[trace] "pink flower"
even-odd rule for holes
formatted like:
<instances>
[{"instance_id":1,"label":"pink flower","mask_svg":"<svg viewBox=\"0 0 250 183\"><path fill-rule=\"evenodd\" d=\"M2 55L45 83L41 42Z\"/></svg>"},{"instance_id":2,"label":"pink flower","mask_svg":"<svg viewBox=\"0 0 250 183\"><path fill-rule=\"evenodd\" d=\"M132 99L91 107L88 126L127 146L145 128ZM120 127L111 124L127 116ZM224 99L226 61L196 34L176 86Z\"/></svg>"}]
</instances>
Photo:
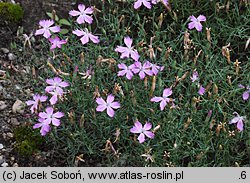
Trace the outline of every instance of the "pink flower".
<instances>
[{"instance_id":1,"label":"pink flower","mask_svg":"<svg viewBox=\"0 0 250 183\"><path fill-rule=\"evenodd\" d=\"M52 96L49 101L50 101L50 104L53 105L57 103L58 99L58 97L64 96L63 95L64 93L62 89L60 88L56 88L58 89L55 89L51 91L47 92L50 93Z\"/></svg>"},{"instance_id":2,"label":"pink flower","mask_svg":"<svg viewBox=\"0 0 250 183\"><path fill-rule=\"evenodd\" d=\"M154 64L150 63L151 69L153 74L156 75L158 74L158 72L163 70L164 68L164 66L159 66L156 64Z\"/></svg>"},{"instance_id":3,"label":"pink flower","mask_svg":"<svg viewBox=\"0 0 250 183\"><path fill-rule=\"evenodd\" d=\"M245 117L241 116L236 112L232 113L236 116L231 120L230 120L229 124L232 124L237 123L237 128L240 132L241 131L244 129L244 123Z\"/></svg>"},{"instance_id":4,"label":"pink flower","mask_svg":"<svg viewBox=\"0 0 250 183\"><path fill-rule=\"evenodd\" d=\"M56 90L60 93L62 93L62 88L68 87L69 85L69 83L64 81L62 81L62 79L58 77L56 77L52 79L48 79L47 78L46 83L50 85L51 86L47 86L45 89L46 92L50 92L54 90Z\"/></svg>"},{"instance_id":5,"label":"pink flower","mask_svg":"<svg viewBox=\"0 0 250 183\"><path fill-rule=\"evenodd\" d=\"M39 102L45 102L47 100L47 96L40 96L39 94L35 94L33 97L34 100L29 100L25 103L29 106L30 105L32 105L30 109L32 114L33 113L35 112L33 111L38 109L38 106Z\"/></svg>"},{"instance_id":6,"label":"pink flower","mask_svg":"<svg viewBox=\"0 0 250 183\"><path fill-rule=\"evenodd\" d=\"M142 63L140 62L135 62L134 64L134 68L132 69L135 74L139 73L140 78L141 80L145 78L146 76L147 75L152 76L153 74L152 70L149 69L151 69L151 65L150 62L146 61L142 66Z\"/></svg>"},{"instance_id":7,"label":"pink flower","mask_svg":"<svg viewBox=\"0 0 250 183\"><path fill-rule=\"evenodd\" d=\"M171 94L172 96L172 90L171 88L168 88L164 89L163 93L163 97L154 97L149 101L154 102L160 102L160 109L162 112L167 104L168 103L170 102L170 98L168 98Z\"/></svg>"},{"instance_id":8,"label":"pink flower","mask_svg":"<svg viewBox=\"0 0 250 183\"><path fill-rule=\"evenodd\" d=\"M194 82L199 79L199 76L197 71L193 71L193 73L191 77L190 77L192 81L193 82Z\"/></svg>"},{"instance_id":9,"label":"pink flower","mask_svg":"<svg viewBox=\"0 0 250 183\"><path fill-rule=\"evenodd\" d=\"M115 48L115 52L117 52L121 53L120 59L121 58L128 58L130 57L136 61L138 61L139 57L140 57L137 51L137 49L136 51L132 45L133 41L130 37L125 37L124 40L124 42L127 47L119 46L117 46L116 50Z\"/></svg>"},{"instance_id":10,"label":"pink flower","mask_svg":"<svg viewBox=\"0 0 250 183\"><path fill-rule=\"evenodd\" d=\"M90 16L88 15L91 15L93 13L93 9L89 7L87 8L86 9L84 4L79 4L78 7L79 11L73 10L72 10L68 13L72 16L80 16L77 19L77 23L80 24L82 24L86 22L89 24L91 24L93 20L94 19Z\"/></svg>"},{"instance_id":11,"label":"pink flower","mask_svg":"<svg viewBox=\"0 0 250 183\"><path fill-rule=\"evenodd\" d=\"M60 38L56 37L54 38L49 38L50 43L52 44L50 48L50 50L52 50L58 47L59 48L63 47L60 45L65 44L68 42L65 40L60 40Z\"/></svg>"},{"instance_id":12,"label":"pink flower","mask_svg":"<svg viewBox=\"0 0 250 183\"><path fill-rule=\"evenodd\" d=\"M65 115L61 112L58 112L54 113L54 109L51 107L47 107L46 110L46 112L41 112L40 111L39 116L42 120L43 118L42 123L44 124L48 124L48 126L51 122L54 126L59 126L60 124L60 118L61 118Z\"/></svg>"},{"instance_id":13,"label":"pink flower","mask_svg":"<svg viewBox=\"0 0 250 183\"><path fill-rule=\"evenodd\" d=\"M50 130L51 129L49 123L44 120L45 119L40 118L38 119L39 123L35 124L33 127L33 129L36 129L41 127L41 128L40 132L42 136L45 136Z\"/></svg>"},{"instance_id":14,"label":"pink flower","mask_svg":"<svg viewBox=\"0 0 250 183\"><path fill-rule=\"evenodd\" d=\"M248 86L244 86L240 84L238 86L243 89L247 89L246 90L242 95L243 100L246 100L244 101L248 100L250 91L250 85Z\"/></svg>"},{"instance_id":15,"label":"pink flower","mask_svg":"<svg viewBox=\"0 0 250 183\"><path fill-rule=\"evenodd\" d=\"M152 127L152 124L148 122L146 122L146 123L142 128L142 124L138 121L137 120L134 124L134 125L130 130L131 133L140 133L140 134L137 139L139 140L139 143L143 143L145 140L145 134L148 138L152 138L151 139L155 137L153 136L155 136L153 132L149 131Z\"/></svg>"},{"instance_id":16,"label":"pink flower","mask_svg":"<svg viewBox=\"0 0 250 183\"><path fill-rule=\"evenodd\" d=\"M131 80L133 76L133 72L132 71L134 67L134 64L131 65L127 67L126 65L122 63L123 64L118 64L118 68L121 69L122 69L122 70L118 72L118 76L122 76L126 75L127 79Z\"/></svg>"},{"instance_id":17,"label":"pink flower","mask_svg":"<svg viewBox=\"0 0 250 183\"><path fill-rule=\"evenodd\" d=\"M40 26L43 27L43 28L36 30L35 35L39 35L43 34L44 37L48 39L51 35L51 32L56 33L56 32L60 32L60 28L59 26L55 26L51 27L54 23L54 21L52 20L41 20L39 23Z\"/></svg>"},{"instance_id":18,"label":"pink flower","mask_svg":"<svg viewBox=\"0 0 250 183\"><path fill-rule=\"evenodd\" d=\"M146 8L151 9L151 0L137 0L134 4L134 9L136 9L140 8L142 4L146 7Z\"/></svg>"},{"instance_id":19,"label":"pink flower","mask_svg":"<svg viewBox=\"0 0 250 183\"><path fill-rule=\"evenodd\" d=\"M199 95L203 95L205 93L206 89L202 86L200 86L198 93Z\"/></svg>"},{"instance_id":20,"label":"pink flower","mask_svg":"<svg viewBox=\"0 0 250 183\"><path fill-rule=\"evenodd\" d=\"M204 21L206 21L206 17L203 15L199 15L198 18L197 18L192 15L191 17L190 15L189 19L192 21L188 24L188 28L191 29L196 28L197 31L202 31L202 26L201 22Z\"/></svg>"},{"instance_id":21,"label":"pink flower","mask_svg":"<svg viewBox=\"0 0 250 183\"><path fill-rule=\"evenodd\" d=\"M92 33L88 31L89 30L85 28L85 31L81 30L74 30L73 33L74 34L80 37L82 36L84 36L80 39L83 45L89 42L89 38L93 43L98 43L100 42L98 36L93 35Z\"/></svg>"},{"instance_id":22,"label":"pink flower","mask_svg":"<svg viewBox=\"0 0 250 183\"><path fill-rule=\"evenodd\" d=\"M118 102L113 102L114 100L114 96L112 95L108 95L106 103L102 98L97 98L96 101L98 105L96 109L96 111L101 112L107 109L107 113L110 117L114 117L115 112L114 111L113 109L117 109L120 108L120 103Z\"/></svg>"}]
</instances>

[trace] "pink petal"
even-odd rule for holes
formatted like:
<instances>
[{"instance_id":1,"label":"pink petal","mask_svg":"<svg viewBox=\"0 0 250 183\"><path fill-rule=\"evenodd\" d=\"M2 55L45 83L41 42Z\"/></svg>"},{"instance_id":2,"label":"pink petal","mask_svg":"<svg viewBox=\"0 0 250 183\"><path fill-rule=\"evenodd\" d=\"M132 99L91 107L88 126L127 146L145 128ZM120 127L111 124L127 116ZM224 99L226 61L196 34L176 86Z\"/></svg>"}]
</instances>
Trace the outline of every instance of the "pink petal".
<instances>
[{"instance_id":1,"label":"pink petal","mask_svg":"<svg viewBox=\"0 0 250 183\"><path fill-rule=\"evenodd\" d=\"M77 23L80 24L81 24L85 23L85 19L83 15L80 15L77 19Z\"/></svg>"},{"instance_id":2,"label":"pink petal","mask_svg":"<svg viewBox=\"0 0 250 183\"><path fill-rule=\"evenodd\" d=\"M72 33L78 36L81 36L85 34L86 33L82 30L74 30Z\"/></svg>"},{"instance_id":3,"label":"pink petal","mask_svg":"<svg viewBox=\"0 0 250 183\"><path fill-rule=\"evenodd\" d=\"M52 20L45 20L45 26L49 27L53 25L54 23L54 21Z\"/></svg>"},{"instance_id":4,"label":"pink petal","mask_svg":"<svg viewBox=\"0 0 250 183\"><path fill-rule=\"evenodd\" d=\"M130 48L132 45L133 40L129 37L125 37L124 40L125 45Z\"/></svg>"},{"instance_id":5,"label":"pink petal","mask_svg":"<svg viewBox=\"0 0 250 183\"><path fill-rule=\"evenodd\" d=\"M105 105L99 105L98 107L97 105L96 111L101 112L102 112L108 107Z\"/></svg>"},{"instance_id":6,"label":"pink petal","mask_svg":"<svg viewBox=\"0 0 250 183\"><path fill-rule=\"evenodd\" d=\"M49 28L52 32L56 33L61 31L59 30L61 30L59 26L54 26Z\"/></svg>"},{"instance_id":7,"label":"pink petal","mask_svg":"<svg viewBox=\"0 0 250 183\"><path fill-rule=\"evenodd\" d=\"M143 129L146 130L150 130L152 128L152 124L148 122L144 125Z\"/></svg>"},{"instance_id":8,"label":"pink petal","mask_svg":"<svg viewBox=\"0 0 250 183\"><path fill-rule=\"evenodd\" d=\"M109 103L109 104L113 102L114 100L114 96L110 94L111 95L108 95L107 99L107 103Z\"/></svg>"},{"instance_id":9,"label":"pink petal","mask_svg":"<svg viewBox=\"0 0 250 183\"><path fill-rule=\"evenodd\" d=\"M235 117L228 123L231 124L236 123L241 120L240 119L239 117Z\"/></svg>"},{"instance_id":10,"label":"pink petal","mask_svg":"<svg viewBox=\"0 0 250 183\"><path fill-rule=\"evenodd\" d=\"M40 112L39 115L39 117L44 119L48 118L48 114L44 112Z\"/></svg>"},{"instance_id":11,"label":"pink petal","mask_svg":"<svg viewBox=\"0 0 250 183\"><path fill-rule=\"evenodd\" d=\"M75 10L71 10L69 13L69 15L74 16L79 16L81 13L80 12Z\"/></svg>"},{"instance_id":12,"label":"pink petal","mask_svg":"<svg viewBox=\"0 0 250 183\"><path fill-rule=\"evenodd\" d=\"M96 98L96 102L100 105L106 105L106 102L101 98Z\"/></svg>"},{"instance_id":13,"label":"pink petal","mask_svg":"<svg viewBox=\"0 0 250 183\"><path fill-rule=\"evenodd\" d=\"M46 25L46 20L40 20L39 23L40 26L45 27Z\"/></svg>"},{"instance_id":14,"label":"pink petal","mask_svg":"<svg viewBox=\"0 0 250 183\"><path fill-rule=\"evenodd\" d=\"M46 79L46 83L52 85L54 84L54 79Z\"/></svg>"},{"instance_id":15,"label":"pink petal","mask_svg":"<svg viewBox=\"0 0 250 183\"><path fill-rule=\"evenodd\" d=\"M127 69L127 66L123 63L119 64L118 63L118 68L121 69Z\"/></svg>"},{"instance_id":16,"label":"pink petal","mask_svg":"<svg viewBox=\"0 0 250 183\"><path fill-rule=\"evenodd\" d=\"M84 12L85 8L85 5L84 4L80 4L79 3L78 8L80 11L80 12Z\"/></svg>"},{"instance_id":17,"label":"pink petal","mask_svg":"<svg viewBox=\"0 0 250 183\"><path fill-rule=\"evenodd\" d=\"M203 15L199 15L197 19L200 21L206 21L206 17Z\"/></svg>"},{"instance_id":18,"label":"pink petal","mask_svg":"<svg viewBox=\"0 0 250 183\"><path fill-rule=\"evenodd\" d=\"M123 53L124 52L127 50L128 50L128 48L120 46L116 46L118 47L115 49L115 52Z\"/></svg>"},{"instance_id":19,"label":"pink petal","mask_svg":"<svg viewBox=\"0 0 250 183\"><path fill-rule=\"evenodd\" d=\"M42 125L42 123L37 123L33 125L33 129L36 129L41 127Z\"/></svg>"},{"instance_id":20,"label":"pink petal","mask_svg":"<svg viewBox=\"0 0 250 183\"><path fill-rule=\"evenodd\" d=\"M60 77L54 77L53 81L55 82L53 84L57 83L57 84L63 81L62 80Z\"/></svg>"},{"instance_id":21,"label":"pink petal","mask_svg":"<svg viewBox=\"0 0 250 183\"><path fill-rule=\"evenodd\" d=\"M59 86L62 87L68 87L69 85L69 83L67 82L60 82Z\"/></svg>"},{"instance_id":22,"label":"pink petal","mask_svg":"<svg viewBox=\"0 0 250 183\"><path fill-rule=\"evenodd\" d=\"M197 22L197 18L192 15L192 16L189 17L189 19L193 22Z\"/></svg>"},{"instance_id":23,"label":"pink petal","mask_svg":"<svg viewBox=\"0 0 250 183\"><path fill-rule=\"evenodd\" d=\"M154 139L155 134L153 132L149 131L145 131L144 133L147 137L152 139L153 137Z\"/></svg>"},{"instance_id":24,"label":"pink petal","mask_svg":"<svg viewBox=\"0 0 250 183\"><path fill-rule=\"evenodd\" d=\"M249 96L249 91L245 91L242 96L243 98L243 100L248 100Z\"/></svg>"},{"instance_id":25,"label":"pink petal","mask_svg":"<svg viewBox=\"0 0 250 183\"><path fill-rule=\"evenodd\" d=\"M131 51L131 57L134 61L138 61L140 57L140 56L137 51Z\"/></svg>"},{"instance_id":26,"label":"pink petal","mask_svg":"<svg viewBox=\"0 0 250 183\"><path fill-rule=\"evenodd\" d=\"M137 0L134 4L134 9L138 9L142 4L141 0Z\"/></svg>"},{"instance_id":27,"label":"pink petal","mask_svg":"<svg viewBox=\"0 0 250 183\"><path fill-rule=\"evenodd\" d=\"M36 30L35 35L40 35L44 34L45 29L41 28L43 29L40 29Z\"/></svg>"},{"instance_id":28,"label":"pink petal","mask_svg":"<svg viewBox=\"0 0 250 183\"><path fill-rule=\"evenodd\" d=\"M165 100L162 100L160 103L160 110L163 111L166 105L167 104Z\"/></svg>"},{"instance_id":29,"label":"pink petal","mask_svg":"<svg viewBox=\"0 0 250 183\"><path fill-rule=\"evenodd\" d=\"M123 53L122 51L120 58L123 58L121 59L125 58L129 58L130 53L129 49L126 48L124 51Z\"/></svg>"},{"instance_id":30,"label":"pink petal","mask_svg":"<svg viewBox=\"0 0 250 183\"><path fill-rule=\"evenodd\" d=\"M35 101L29 100L25 102L28 106L31 105L35 104Z\"/></svg>"},{"instance_id":31,"label":"pink petal","mask_svg":"<svg viewBox=\"0 0 250 183\"><path fill-rule=\"evenodd\" d=\"M130 129L131 134L132 133L141 133L141 129L134 126Z\"/></svg>"},{"instance_id":32,"label":"pink petal","mask_svg":"<svg viewBox=\"0 0 250 183\"><path fill-rule=\"evenodd\" d=\"M89 42L89 36L87 35L85 35L80 39L83 45Z\"/></svg>"},{"instance_id":33,"label":"pink petal","mask_svg":"<svg viewBox=\"0 0 250 183\"><path fill-rule=\"evenodd\" d=\"M148 8L149 9L151 9L151 5L150 2L146 1L143 1L144 6Z\"/></svg>"},{"instance_id":34,"label":"pink petal","mask_svg":"<svg viewBox=\"0 0 250 183\"><path fill-rule=\"evenodd\" d=\"M152 70L147 69L143 71L147 74L147 75L152 76L153 74Z\"/></svg>"},{"instance_id":35,"label":"pink petal","mask_svg":"<svg viewBox=\"0 0 250 183\"><path fill-rule=\"evenodd\" d=\"M145 140L145 136L142 132L138 137L137 139L139 140L139 143L143 143Z\"/></svg>"},{"instance_id":36,"label":"pink petal","mask_svg":"<svg viewBox=\"0 0 250 183\"><path fill-rule=\"evenodd\" d=\"M121 108L120 107L120 103L118 102L114 102L110 104L111 107L115 109Z\"/></svg>"},{"instance_id":37,"label":"pink petal","mask_svg":"<svg viewBox=\"0 0 250 183\"><path fill-rule=\"evenodd\" d=\"M56 118L52 118L52 124L55 126L59 126L60 124L60 120Z\"/></svg>"},{"instance_id":38,"label":"pink petal","mask_svg":"<svg viewBox=\"0 0 250 183\"><path fill-rule=\"evenodd\" d=\"M49 101L50 101L51 106L52 105L56 104L58 100L58 96L54 94Z\"/></svg>"},{"instance_id":39,"label":"pink petal","mask_svg":"<svg viewBox=\"0 0 250 183\"><path fill-rule=\"evenodd\" d=\"M163 97L167 97L171 95L172 95L172 89L171 88L167 88L165 89L164 89L163 93Z\"/></svg>"},{"instance_id":40,"label":"pink petal","mask_svg":"<svg viewBox=\"0 0 250 183\"><path fill-rule=\"evenodd\" d=\"M54 110L52 107L47 107L46 110L47 115L52 115Z\"/></svg>"},{"instance_id":41,"label":"pink petal","mask_svg":"<svg viewBox=\"0 0 250 183\"><path fill-rule=\"evenodd\" d=\"M115 112L114 111L111 107L107 107L107 113L110 117L114 117Z\"/></svg>"},{"instance_id":42,"label":"pink petal","mask_svg":"<svg viewBox=\"0 0 250 183\"><path fill-rule=\"evenodd\" d=\"M134 124L134 125L138 130L142 130L142 128L143 128L141 123L138 121L137 120Z\"/></svg>"},{"instance_id":43,"label":"pink petal","mask_svg":"<svg viewBox=\"0 0 250 183\"><path fill-rule=\"evenodd\" d=\"M57 112L53 114L53 117L58 118L60 118L64 116L64 113L60 112Z\"/></svg>"},{"instance_id":44,"label":"pink petal","mask_svg":"<svg viewBox=\"0 0 250 183\"><path fill-rule=\"evenodd\" d=\"M126 76L128 80L131 80L133 76L133 75L132 71L127 71Z\"/></svg>"},{"instance_id":45,"label":"pink petal","mask_svg":"<svg viewBox=\"0 0 250 183\"><path fill-rule=\"evenodd\" d=\"M87 15L86 16L85 14L84 19L88 24L92 24L93 20L93 18L91 16Z\"/></svg>"},{"instance_id":46,"label":"pink petal","mask_svg":"<svg viewBox=\"0 0 250 183\"><path fill-rule=\"evenodd\" d=\"M200 87L198 93L198 94L203 95L205 92L205 88L201 86Z\"/></svg>"},{"instance_id":47,"label":"pink petal","mask_svg":"<svg viewBox=\"0 0 250 183\"><path fill-rule=\"evenodd\" d=\"M93 43L99 43L100 41L98 37L99 36L97 36L90 34L89 35L90 40L91 39Z\"/></svg>"},{"instance_id":48,"label":"pink petal","mask_svg":"<svg viewBox=\"0 0 250 183\"><path fill-rule=\"evenodd\" d=\"M56 88L53 86L47 86L45 89L46 92L50 92L54 90Z\"/></svg>"},{"instance_id":49,"label":"pink petal","mask_svg":"<svg viewBox=\"0 0 250 183\"><path fill-rule=\"evenodd\" d=\"M202 24L198 22L198 23L195 24L195 29L196 27L197 31L200 31L198 32L202 31Z\"/></svg>"},{"instance_id":50,"label":"pink petal","mask_svg":"<svg viewBox=\"0 0 250 183\"><path fill-rule=\"evenodd\" d=\"M140 71L139 74L141 80L145 78L146 75L145 74L143 71Z\"/></svg>"},{"instance_id":51,"label":"pink petal","mask_svg":"<svg viewBox=\"0 0 250 183\"><path fill-rule=\"evenodd\" d=\"M240 132L241 131L244 129L244 124L242 120L240 120L237 124L237 128Z\"/></svg>"},{"instance_id":52,"label":"pink petal","mask_svg":"<svg viewBox=\"0 0 250 183\"><path fill-rule=\"evenodd\" d=\"M190 22L188 25L188 27L190 30L194 28L195 26L195 22Z\"/></svg>"},{"instance_id":53,"label":"pink petal","mask_svg":"<svg viewBox=\"0 0 250 183\"><path fill-rule=\"evenodd\" d=\"M51 35L51 34L49 30L44 30L44 32L43 36L48 39Z\"/></svg>"},{"instance_id":54,"label":"pink petal","mask_svg":"<svg viewBox=\"0 0 250 183\"><path fill-rule=\"evenodd\" d=\"M163 100L163 98L161 97L154 97L149 101L154 102L159 102Z\"/></svg>"},{"instance_id":55,"label":"pink petal","mask_svg":"<svg viewBox=\"0 0 250 183\"><path fill-rule=\"evenodd\" d=\"M50 48L50 50L52 50L56 49L57 45L56 44L52 44Z\"/></svg>"},{"instance_id":56,"label":"pink petal","mask_svg":"<svg viewBox=\"0 0 250 183\"><path fill-rule=\"evenodd\" d=\"M120 71L118 72L118 76L123 76L128 73L127 72L126 70L125 70Z\"/></svg>"},{"instance_id":57,"label":"pink petal","mask_svg":"<svg viewBox=\"0 0 250 183\"><path fill-rule=\"evenodd\" d=\"M88 14L92 14L93 13L93 9L91 7L87 7L89 8L86 8L85 13Z\"/></svg>"},{"instance_id":58,"label":"pink petal","mask_svg":"<svg viewBox=\"0 0 250 183\"><path fill-rule=\"evenodd\" d=\"M241 84L239 84L238 87L243 88L244 88L246 87Z\"/></svg>"}]
</instances>

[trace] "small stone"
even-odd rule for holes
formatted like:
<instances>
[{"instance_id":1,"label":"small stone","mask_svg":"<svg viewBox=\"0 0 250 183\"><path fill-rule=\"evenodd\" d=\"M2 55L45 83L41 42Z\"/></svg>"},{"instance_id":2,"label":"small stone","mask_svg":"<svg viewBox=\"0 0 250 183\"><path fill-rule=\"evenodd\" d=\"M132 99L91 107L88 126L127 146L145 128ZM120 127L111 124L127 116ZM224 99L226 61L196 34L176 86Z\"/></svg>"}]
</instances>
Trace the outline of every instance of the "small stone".
<instances>
[{"instance_id":1,"label":"small stone","mask_svg":"<svg viewBox=\"0 0 250 183\"><path fill-rule=\"evenodd\" d=\"M13 161L15 160L15 157L11 157L10 160Z\"/></svg>"},{"instance_id":2,"label":"small stone","mask_svg":"<svg viewBox=\"0 0 250 183\"><path fill-rule=\"evenodd\" d=\"M0 91L2 91L4 89L2 85L0 83Z\"/></svg>"},{"instance_id":3,"label":"small stone","mask_svg":"<svg viewBox=\"0 0 250 183\"><path fill-rule=\"evenodd\" d=\"M13 113L18 113L23 114L24 113L25 103L18 99L17 99L15 103L13 104L12 109Z\"/></svg>"},{"instance_id":4,"label":"small stone","mask_svg":"<svg viewBox=\"0 0 250 183\"><path fill-rule=\"evenodd\" d=\"M17 59L17 56L12 53L9 53L8 55L8 59L11 61L13 61Z\"/></svg>"},{"instance_id":5,"label":"small stone","mask_svg":"<svg viewBox=\"0 0 250 183\"><path fill-rule=\"evenodd\" d=\"M4 148L3 144L0 144L0 150Z\"/></svg>"},{"instance_id":6,"label":"small stone","mask_svg":"<svg viewBox=\"0 0 250 183\"><path fill-rule=\"evenodd\" d=\"M10 51L6 48L2 48L0 49L4 54L8 54L9 52Z\"/></svg>"},{"instance_id":7,"label":"small stone","mask_svg":"<svg viewBox=\"0 0 250 183\"><path fill-rule=\"evenodd\" d=\"M15 84L15 89L17 90L21 90L21 85L17 84L16 86Z\"/></svg>"},{"instance_id":8,"label":"small stone","mask_svg":"<svg viewBox=\"0 0 250 183\"><path fill-rule=\"evenodd\" d=\"M19 164L15 163L14 162L13 167L18 167L18 165Z\"/></svg>"},{"instance_id":9,"label":"small stone","mask_svg":"<svg viewBox=\"0 0 250 183\"><path fill-rule=\"evenodd\" d=\"M8 165L9 164L5 162L0 165L3 167L7 167Z\"/></svg>"},{"instance_id":10,"label":"small stone","mask_svg":"<svg viewBox=\"0 0 250 183\"><path fill-rule=\"evenodd\" d=\"M7 106L4 101L0 101L0 111L5 109L6 107L7 109Z\"/></svg>"},{"instance_id":11,"label":"small stone","mask_svg":"<svg viewBox=\"0 0 250 183\"><path fill-rule=\"evenodd\" d=\"M14 137L13 133L9 132L6 134L7 137L12 138Z\"/></svg>"},{"instance_id":12,"label":"small stone","mask_svg":"<svg viewBox=\"0 0 250 183\"><path fill-rule=\"evenodd\" d=\"M20 124L17 119L18 118L12 118L11 117L10 122L13 126L17 126L20 125Z\"/></svg>"}]
</instances>

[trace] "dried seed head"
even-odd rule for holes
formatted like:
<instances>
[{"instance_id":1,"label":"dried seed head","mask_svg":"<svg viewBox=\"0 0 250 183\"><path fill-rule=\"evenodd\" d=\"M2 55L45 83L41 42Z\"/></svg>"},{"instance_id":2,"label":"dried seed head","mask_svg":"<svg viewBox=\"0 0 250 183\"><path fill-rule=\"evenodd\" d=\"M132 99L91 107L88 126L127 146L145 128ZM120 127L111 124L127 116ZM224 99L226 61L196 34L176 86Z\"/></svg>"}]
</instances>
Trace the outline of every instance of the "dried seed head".
<instances>
[{"instance_id":1,"label":"dried seed head","mask_svg":"<svg viewBox=\"0 0 250 183\"><path fill-rule=\"evenodd\" d=\"M149 96L152 97L154 90L155 92L156 80L156 76L153 76L152 79L152 83L150 92Z\"/></svg>"},{"instance_id":2,"label":"dried seed head","mask_svg":"<svg viewBox=\"0 0 250 183\"><path fill-rule=\"evenodd\" d=\"M83 65L84 62L84 52L81 52L80 56L80 60Z\"/></svg>"},{"instance_id":3,"label":"dried seed head","mask_svg":"<svg viewBox=\"0 0 250 183\"><path fill-rule=\"evenodd\" d=\"M226 57L227 59L228 64L232 63L231 62L230 56L230 52L229 47L230 47L230 43L227 45L222 47L222 55Z\"/></svg>"},{"instance_id":4,"label":"dried seed head","mask_svg":"<svg viewBox=\"0 0 250 183\"><path fill-rule=\"evenodd\" d=\"M162 12L158 18L159 22L158 23L158 27L161 28L163 21L163 14Z\"/></svg>"},{"instance_id":5,"label":"dried seed head","mask_svg":"<svg viewBox=\"0 0 250 183\"><path fill-rule=\"evenodd\" d=\"M207 28L206 26L206 34L207 40L210 44L211 47L211 28Z\"/></svg>"}]
</instances>

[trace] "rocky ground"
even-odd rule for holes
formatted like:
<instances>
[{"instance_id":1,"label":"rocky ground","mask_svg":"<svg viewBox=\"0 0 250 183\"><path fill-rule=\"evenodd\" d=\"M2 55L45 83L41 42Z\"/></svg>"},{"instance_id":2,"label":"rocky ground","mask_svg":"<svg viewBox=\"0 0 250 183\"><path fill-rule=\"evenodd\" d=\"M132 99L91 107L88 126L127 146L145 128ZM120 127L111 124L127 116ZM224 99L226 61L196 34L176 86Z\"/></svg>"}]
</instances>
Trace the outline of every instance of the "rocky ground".
<instances>
[{"instance_id":1,"label":"rocky ground","mask_svg":"<svg viewBox=\"0 0 250 183\"><path fill-rule=\"evenodd\" d=\"M49 155L49 151L39 151L39 153L34 153L28 157L23 156L18 153L16 149L17 143L14 131L18 128L22 126L33 126L30 122L30 114L27 107L25 105L25 101L32 96L32 90L29 82L32 75L31 68L22 63L23 64L17 63L17 56L9 51L7 48L0 48L0 166L46 166L50 165Z\"/></svg>"}]
</instances>

